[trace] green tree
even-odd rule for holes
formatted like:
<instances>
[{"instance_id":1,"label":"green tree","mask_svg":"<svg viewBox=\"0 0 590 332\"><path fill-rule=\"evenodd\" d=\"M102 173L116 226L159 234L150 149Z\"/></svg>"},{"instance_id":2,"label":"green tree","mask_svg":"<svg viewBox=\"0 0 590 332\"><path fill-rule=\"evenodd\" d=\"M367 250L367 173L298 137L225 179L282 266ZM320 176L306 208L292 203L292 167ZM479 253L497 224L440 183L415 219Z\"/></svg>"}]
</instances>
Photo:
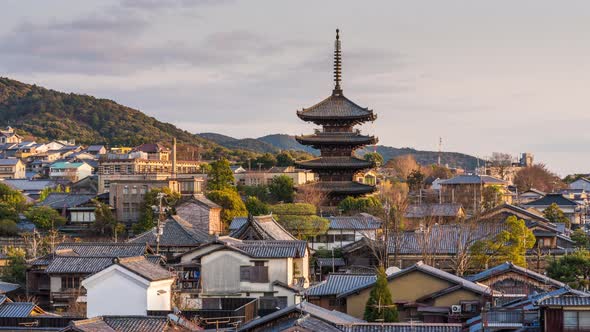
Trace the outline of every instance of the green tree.
<instances>
[{"instance_id":1,"label":"green tree","mask_svg":"<svg viewBox=\"0 0 590 332\"><path fill-rule=\"evenodd\" d=\"M14 190L4 183L0 183L0 209L4 209L7 211L14 211L14 212L18 218L18 213L22 212L27 208L26 200L22 193L16 190Z\"/></svg>"},{"instance_id":2,"label":"green tree","mask_svg":"<svg viewBox=\"0 0 590 332\"><path fill-rule=\"evenodd\" d=\"M486 269L492 266L508 261L520 266L526 267L526 251L534 246L536 239L532 231L526 225L524 220L518 219L514 216L510 216L504 221L505 229L496 235L490 238L477 241L472 245L471 250L474 262L478 267Z\"/></svg>"},{"instance_id":3,"label":"green tree","mask_svg":"<svg viewBox=\"0 0 590 332\"><path fill-rule=\"evenodd\" d=\"M380 154L376 152L369 152L364 155L364 159L367 161L371 162L376 166L378 167L383 165L384 164L384 160L381 154Z\"/></svg>"},{"instance_id":4,"label":"green tree","mask_svg":"<svg viewBox=\"0 0 590 332\"><path fill-rule=\"evenodd\" d=\"M135 235L150 230L156 226L158 216L156 216L154 210L159 210L160 201L158 195L161 193L165 194L162 200L162 212L164 213L164 217L174 214L176 205L181 197L180 193L173 191L168 187L161 188L155 188L146 193L141 207L140 216L137 222L133 224L132 229Z\"/></svg>"},{"instance_id":5,"label":"green tree","mask_svg":"<svg viewBox=\"0 0 590 332\"><path fill-rule=\"evenodd\" d=\"M66 223L66 218L62 216L54 209L50 207L46 206L34 206L29 209L25 212L25 216L34 223L37 228L44 230L54 229Z\"/></svg>"},{"instance_id":6,"label":"green tree","mask_svg":"<svg viewBox=\"0 0 590 332\"><path fill-rule=\"evenodd\" d=\"M590 240L589 240L588 236L584 230L580 228L577 228L571 235L571 240L575 242L576 247L581 248L588 248L590 244Z\"/></svg>"},{"instance_id":7,"label":"green tree","mask_svg":"<svg viewBox=\"0 0 590 332\"><path fill-rule=\"evenodd\" d=\"M253 196L259 199L259 200L267 203L270 202L268 186L266 185L250 186L242 185L238 185L237 189L240 194L244 197L248 197Z\"/></svg>"},{"instance_id":8,"label":"green tree","mask_svg":"<svg viewBox=\"0 0 590 332\"><path fill-rule=\"evenodd\" d=\"M245 205L248 212L248 213L254 216L265 215L269 214L269 208L268 204L265 203L260 200L257 197L251 196L246 200Z\"/></svg>"},{"instance_id":9,"label":"green tree","mask_svg":"<svg viewBox=\"0 0 590 332\"><path fill-rule=\"evenodd\" d=\"M63 193L63 192L67 193L71 192L69 187L65 187L65 188L60 185L58 185L54 188L50 187L46 187L40 192L39 201L44 201L50 193Z\"/></svg>"},{"instance_id":10,"label":"green tree","mask_svg":"<svg viewBox=\"0 0 590 332\"><path fill-rule=\"evenodd\" d=\"M10 219L0 219L0 235L5 236L12 236L17 234L18 230L17 225L15 221Z\"/></svg>"},{"instance_id":11,"label":"green tree","mask_svg":"<svg viewBox=\"0 0 590 332\"><path fill-rule=\"evenodd\" d=\"M259 167L262 169L268 169L276 165L277 164L277 160L273 154L269 153L265 153L252 161L252 167L257 169Z\"/></svg>"},{"instance_id":12,"label":"green tree","mask_svg":"<svg viewBox=\"0 0 590 332\"><path fill-rule=\"evenodd\" d=\"M503 195L501 187L492 185L487 187L483 188L482 195L482 206L483 210L488 210L493 208L501 204L503 200L502 199Z\"/></svg>"},{"instance_id":13,"label":"green tree","mask_svg":"<svg viewBox=\"0 0 590 332\"><path fill-rule=\"evenodd\" d=\"M222 207L221 218L225 225L229 225L233 218L246 216L248 212L244 203L236 191L231 189L227 189L225 190L216 190L208 192L206 196L209 199Z\"/></svg>"},{"instance_id":14,"label":"green tree","mask_svg":"<svg viewBox=\"0 0 590 332\"><path fill-rule=\"evenodd\" d=\"M118 238L125 230L125 225L121 223L118 223L114 215L110 206L99 201L95 200L94 202L95 206L95 220L93 224L93 227L96 232L102 235L110 235L114 237L115 242L117 242Z\"/></svg>"},{"instance_id":15,"label":"green tree","mask_svg":"<svg viewBox=\"0 0 590 332\"><path fill-rule=\"evenodd\" d=\"M552 203L551 205L546 208L543 212L543 214L550 222L555 223L565 223L569 229L570 223L569 217L568 219L563 212L556 203Z\"/></svg>"},{"instance_id":16,"label":"green tree","mask_svg":"<svg viewBox=\"0 0 590 332\"><path fill-rule=\"evenodd\" d=\"M361 213L365 213L376 214L382 209L382 205L378 198L373 196L364 197L360 197L356 198L351 196L348 196L339 203L338 208L343 214L350 215Z\"/></svg>"},{"instance_id":17,"label":"green tree","mask_svg":"<svg viewBox=\"0 0 590 332\"><path fill-rule=\"evenodd\" d=\"M315 206L311 204L299 203L289 203L287 204L279 204L270 206L270 210L277 221L294 236L300 239L307 239L315 236L319 234L323 234L329 229L329 221L326 219L316 215L317 210Z\"/></svg>"},{"instance_id":18,"label":"green tree","mask_svg":"<svg viewBox=\"0 0 590 332\"><path fill-rule=\"evenodd\" d=\"M286 175L281 175L273 178L268 186L269 193L272 200L276 202L282 202L289 203L293 201L295 193L293 179Z\"/></svg>"},{"instance_id":19,"label":"green tree","mask_svg":"<svg viewBox=\"0 0 590 332\"><path fill-rule=\"evenodd\" d=\"M551 261L547 269L547 275L552 278L568 284L570 287L581 289L586 289L590 284L590 253L585 249L579 249L572 254L563 256L556 260Z\"/></svg>"},{"instance_id":20,"label":"green tree","mask_svg":"<svg viewBox=\"0 0 590 332\"><path fill-rule=\"evenodd\" d=\"M2 272L3 280L9 282L16 283L22 285L24 285L26 281L26 253L24 249L14 247L10 247L6 249L6 254L8 258L8 266L5 267Z\"/></svg>"},{"instance_id":21,"label":"green tree","mask_svg":"<svg viewBox=\"0 0 590 332\"><path fill-rule=\"evenodd\" d=\"M295 162L295 160L291 155L291 153L287 152L282 152L276 155L276 165L279 166L284 167L289 166L293 166Z\"/></svg>"},{"instance_id":22,"label":"green tree","mask_svg":"<svg viewBox=\"0 0 590 332\"><path fill-rule=\"evenodd\" d=\"M234 189L233 182L234 184L234 177L228 159L223 158L210 164L211 168L208 174L207 183L207 190L219 190Z\"/></svg>"},{"instance_id":23,"label":"green tree","mask_svg":"<svg viewBox=\"0 0 590 332\"><path fill-rule=\"evenodd\" d=\"M412 170L408 176L407 177L406 181L411 191L412 190L413 191L421 189L424 182L425 175L421 171L418 167L417 169Z\"/></svg>"},{"instance_id":24,"label":"green tree","mask_svg":"<svg viewBox=\"0 0 590 332\"><path fill-rule=\"evenodd\" d=\"M388 286L388 280L384 268L380 266L377 270L377 279L375 285L371 291L365 307L364 320L371 322L398 322L398 314L397 309L393 302L391 293Z\"/></svg>"}]
</instances>

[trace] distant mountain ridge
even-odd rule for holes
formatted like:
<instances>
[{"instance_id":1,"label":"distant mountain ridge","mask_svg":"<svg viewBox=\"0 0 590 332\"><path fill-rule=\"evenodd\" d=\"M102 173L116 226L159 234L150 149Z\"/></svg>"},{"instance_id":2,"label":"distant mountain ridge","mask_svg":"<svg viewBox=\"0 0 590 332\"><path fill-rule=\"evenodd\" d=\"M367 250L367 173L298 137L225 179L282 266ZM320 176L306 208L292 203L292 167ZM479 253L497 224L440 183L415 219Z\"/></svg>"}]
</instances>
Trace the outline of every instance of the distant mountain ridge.
<instances>
[{"instance_id":1,"label":"distant mountain ridge","mask_svg":"<svg viewBox=\"0 0 590 332\"><path fill-rule=\"evenodd\" d=\"M224 135L213 133L203 133L198 135L214 142L227 148L241 149L250 150L263 153L268 152L276 153L281 150L292 150L308 152L314 155L319 155L319 151L310 147L302 145L295 140L294 136L283 134L273 134L260 137L256 139L249 138L243 139L238 139ZM376 151L382 155L385 161L401 155L413 155L418 163L422 165L428 165L438 163L438 152L434 151L422 151L411 148L396 148L387 146L377 145ZM460 167L468 170L472 170L476 168L478 164L478 158L466 154L455 152L441 152L441 163L450 167ZM375 147L372 146L357 150L357 154L362 156L366 153L374 151ZM480 160L480 163L484 161Z\"/></svg>"}]
</instances>

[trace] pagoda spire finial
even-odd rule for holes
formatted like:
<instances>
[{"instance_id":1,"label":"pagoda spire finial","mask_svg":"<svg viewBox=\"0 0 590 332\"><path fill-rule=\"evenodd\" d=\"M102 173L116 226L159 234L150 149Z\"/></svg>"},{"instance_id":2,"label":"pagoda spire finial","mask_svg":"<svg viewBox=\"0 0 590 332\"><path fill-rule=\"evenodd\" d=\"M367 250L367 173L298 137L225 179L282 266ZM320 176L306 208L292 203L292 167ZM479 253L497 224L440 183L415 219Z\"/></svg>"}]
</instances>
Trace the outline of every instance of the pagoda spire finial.
<instances>
[{"instance_id":1,"label":"pagoda spire finial","mask_svg":"<svg viewBox=\"0 0 590 332\"><path fill-rule=\"evenodd\" d=\"M335 51L334 52L334 75L335 87L333 91L333 95L342 95L342 89L340 84L341 82L341 44L339 34L339 29L336 29Z\"/></svg>"}]
</instances>

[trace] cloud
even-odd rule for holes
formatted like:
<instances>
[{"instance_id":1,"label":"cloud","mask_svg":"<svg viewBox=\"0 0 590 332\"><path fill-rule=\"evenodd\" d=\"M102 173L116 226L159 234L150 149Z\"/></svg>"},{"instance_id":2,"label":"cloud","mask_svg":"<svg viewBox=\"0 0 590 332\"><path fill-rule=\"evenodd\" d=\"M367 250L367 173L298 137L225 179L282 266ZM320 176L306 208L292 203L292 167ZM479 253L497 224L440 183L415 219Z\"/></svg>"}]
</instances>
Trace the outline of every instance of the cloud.
<instances>
[{"instance_id":1,"label":"cloud","mask_svg":"<svg viewBox=\"0 0 590 332\"><path fill-rule=\"evenodd\" d=\"M205 6L220 5L229 3L235 0L124 0L119 4L123 8L141 10L151 10L174 9L188 9L197 7L201 6Z\"/></svg>"}]
</instances>

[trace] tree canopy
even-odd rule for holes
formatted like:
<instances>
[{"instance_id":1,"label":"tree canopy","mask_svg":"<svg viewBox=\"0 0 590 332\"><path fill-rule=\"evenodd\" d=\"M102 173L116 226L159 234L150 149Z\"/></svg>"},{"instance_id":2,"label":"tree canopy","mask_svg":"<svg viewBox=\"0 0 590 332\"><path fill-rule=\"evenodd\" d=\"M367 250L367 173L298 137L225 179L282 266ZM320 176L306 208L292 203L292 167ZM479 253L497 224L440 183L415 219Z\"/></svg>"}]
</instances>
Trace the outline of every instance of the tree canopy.
<instances>
[{"instance_id":1,"label":"tree canopy","mask_svg":"<svg viewBox=\"0 0 590 332\"><path fill-rule=\"evenodd\" d=\"M289 203L293 201L295 194L294 186L294 182L292 178L286 175L281 175L273 178L268 186L268 189L271 199L276 202L282 202Z\"/></svg>"},{"instance_id":2,"label":"tree canopy","mask_svg":"<svg viewBox=\"0 0 590 332\"><path fill-rule=\"evenodd\" d=\"M251 196L249 197L248 197L245 203L246 208L249 214L253 215L254 216L265 215L269 214L269 208L268 204L265 203L260 200L256 197L255 196Z\"/></svg>"},{"instance_id":3,"label":"tree canopy","mask_svg":"<svg viewBox=\"0 0 590 332\"><path fill-rule=\"evenodd\" d=\"M545 192L553 192L558 189L563 188L564 184L558 176L548 170L544 164L535 164L534 165L520 169L516 174L514 179L514 183L517 187L519 191L523 192L532 189L536 189Z\"/></svg>"},{"instance_id":4,"label":"tree canopy","mask_svg":"<svg viewBox=\"0 0 590 332\"><path fill-rule=\"evenodd\" d=\"M269 208L276 220L294 236L300 239L306 239L326 232L329 226L329 221L326 219L316 215L316 208L314 205L302 203L292 203L288 204L281 204L273 205Z\"/></svg>"},{"instance_id":5,"label":"tree canopy","mask_svg":"<svg viewBox=\"0 0 590 332\"><path fill-rule=\"evenodd\" d=\"M543 209L543 214L550 222L555 223L565 223L567 228L568 227L569 227L570 220L569 219L559 207L556 203L552 203L552 204L548 206L544 211Z\"/></svg>"},{"instance_id":6,"label":"tree canopy","mask_svg":"<svg viewBox=\"0 0 590 332\"><path fill-rule=\"evenodd\" d=\"M579 249L572 254L566 255L552 261L550 263L547 269L547 275L552 278L568 284L570 287L581 289L585 289L590 286L590 253L585 249Z\"/></svg>"},{"instance_id":7,"label":"tree canopy","mask_svg":"<svg viewBox=\"0 0 590 332\"><path fill-rule=\"evenodd\" d=\"M227 189L223 190L215 190L211 191L206 194L207 198L214 202L222 207L221 218L225 225L229 225L233 218L246 216L248 212L244 203L236 191L232 189Z\"/></svg>"},{"instance_id":8,"label":"tree canopy","mask_svg":"<svg viewBox=\"0 0 590 332\"><path fill-rule=\"evenodd\" d=\"M364 197L360 197L356 198L351 196L348 196L339 203L338 208L343 214L350 215L361 213L380 214L382 207L382 205L378 198L373 196Z\"/></svg>"},{"instance_id":9,"label":"tree canopy","mask_svg":"<svg viewBox=\"0 0 590 332\"><path fill-rule=\"evenodd\" d=\"M37 228L44 230L54 229L66 223L66 218L60 215L59 212L52 208L47 206L34 206L29 209L25 212L25 216L34 223Z\"/></svg>"},{"instance_id":10,"label":"tree canopy","mask_svg":"<svg viewBox=\"0 0 590 332\"><path fill-rule=\"evenodd\" d=\"M526 266L526 251L534 246L536 239L532 231L526 225L524 220L518 219L514 216L509 216L505 222L505 229L493 237L477 241L473 245L471 250L475 264L479 267L485 269L499 264L508 261L520 266Z\"/></svg>"},{"instance_id":11,"label":"tree canopy","mask_svg":"<svg viewBox=\"0 0 590 332\"><path fill-rule=\"evenodd\" d=\"M234 177L228 159L222 158L210 164L210 170L208 174L207 185L207 190L219 190L234 189L233 182L234 184Z\"/></svg>"}]
</instances>

